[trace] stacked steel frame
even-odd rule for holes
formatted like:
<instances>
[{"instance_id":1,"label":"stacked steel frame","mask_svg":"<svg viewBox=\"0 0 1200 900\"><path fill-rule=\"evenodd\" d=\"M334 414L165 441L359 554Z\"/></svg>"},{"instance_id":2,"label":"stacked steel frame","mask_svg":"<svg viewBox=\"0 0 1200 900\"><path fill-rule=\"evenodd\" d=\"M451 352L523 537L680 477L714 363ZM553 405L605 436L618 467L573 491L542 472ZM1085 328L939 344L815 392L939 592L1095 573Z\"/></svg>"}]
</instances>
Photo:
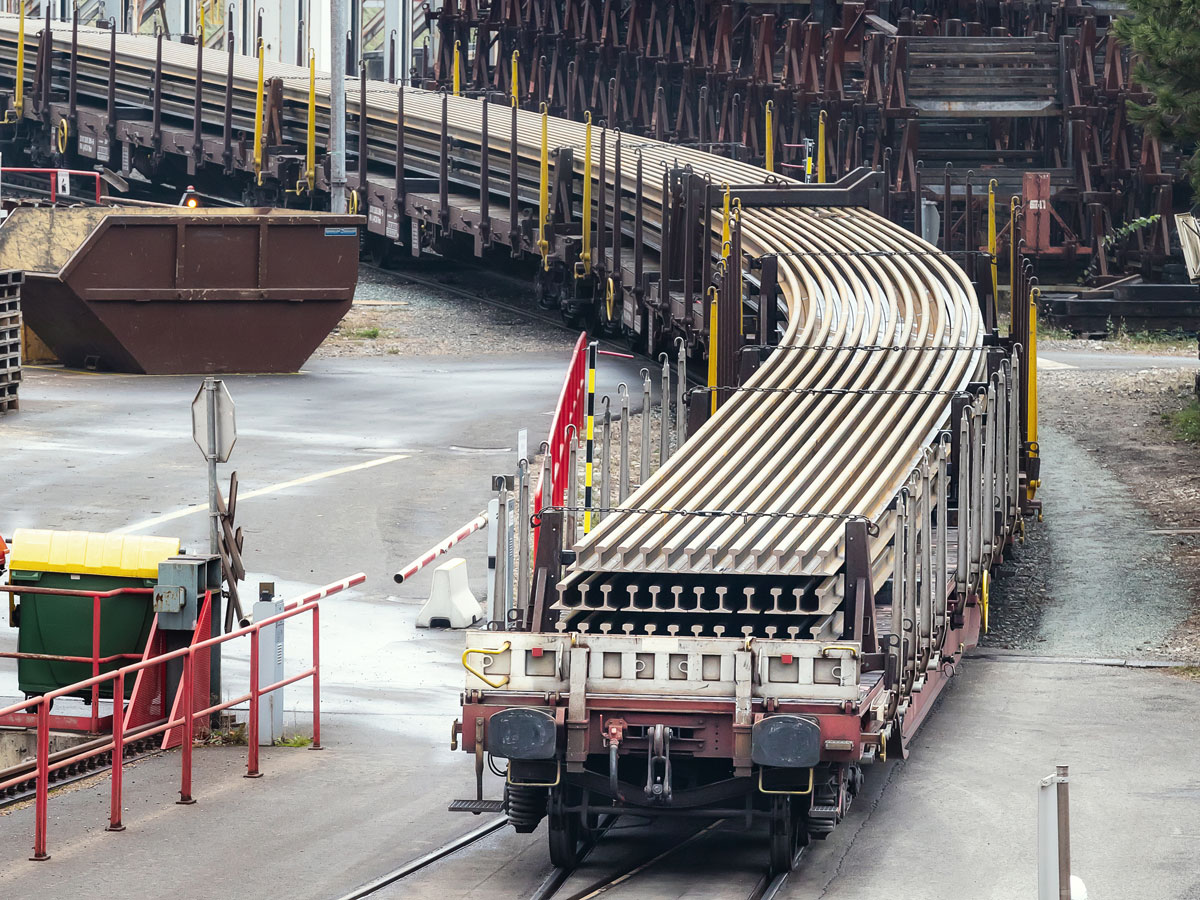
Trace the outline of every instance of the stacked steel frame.
<instances>
[{"instance_id":1,"label":"stacked steel frame","mask_svg":"<svg viewBox=\"0 0 1200 900\"><path fill-rule=\"evenodd\" d=\"M553 115L580 119L586 110L615 129L761 162L771 141L774 159L791 175L803 166L805 139L820 140L819 116L827 117L823 140L830 181L862 164L881 166L888 172L890 218L914 227L919 196L946 206L945 188L951 195L938 245L947 250L971 241L970 220L982 218L981 199L995 178L997 201L1007 207L1012 196L1049 204L1047 240L1026 247L1033 256L1097 254L1095 269L1101 281L1109 276L1102 240L1114 227L1139 216L1160 213L1156 227L1138 235L1130 261L1147 269L1169 254L1167 223L1178 168L1164 161L1159 143L1130 124L1125 101L1147 101L1147 94L1132 81L1129 57L1108 29L1109 15L1081 2L978 4L967 21L960 3L922 3L920 15L881 0L812 5L712 1L681 5L667 0L447 0L431 16L440 37L431 71L414 74L414 83L449 88L457 58L464 92L514 94L528 110L545 103ZM1050 172L1049 191L1030 195L1021 179L1025 172ZM773 134L765 134L768 103L775 109ZM955 104L965 87L981 102Z\"/></svg>"}]
</instances>

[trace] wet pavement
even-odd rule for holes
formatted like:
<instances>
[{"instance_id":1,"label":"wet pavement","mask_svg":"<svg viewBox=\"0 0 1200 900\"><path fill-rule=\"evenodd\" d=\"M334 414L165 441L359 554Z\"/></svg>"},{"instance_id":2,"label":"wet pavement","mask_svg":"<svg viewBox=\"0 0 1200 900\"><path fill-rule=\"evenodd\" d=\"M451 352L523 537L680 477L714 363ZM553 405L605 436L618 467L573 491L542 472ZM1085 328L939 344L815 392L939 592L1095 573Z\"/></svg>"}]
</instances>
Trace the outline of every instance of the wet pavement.
<instances>
[{"instance_id":1,"label":"wet pavement","mask_svg":"<svg viewBox=\"0 0 1200 900\"><path fill-rule=\"evenodd\" d=\"M27 862L33 822L31 807L0 812L0 896L273 896L332 899L480 824L476 817L444 812L448 799L474 795L473 759L448 750L450 723L459 713L461 635L416 630L412 622L429 586L428 574L396 587L391 572L477 512L488 498L488 476L514 467L517 428L530 428L532 446L548 424L566 362L566 354L314 360L302 376L230 376L240 430L230 467L240 474L249 586L272 579L286 595L363 569L368 583L323 605L323 750L267 748L260 780L242 780L245 747L198 748L195 807L176 807L179 754L143 760L127 769L126 833L104 833L109 783L105 776L50 798L50 863ZM1098 897L1200 897L1192 849L1200 833L1200 784L1186 752L1200 737L1187 711L1200 698L1200 684L1158 672L976 658L966 661L905 762L876 766L850 816L829 840L813 847L787 896L833 900L881 894L909 900L1033 897L1036 783L1057 764L1071 764L1075 869ZM0 532L26 525L178 535L192 548L206 545L204 460L190 438L189 406L197 378L132 378L37 369L27 373L20 414L0 420L0 451L7 467ZM1157 575L1141 576L1154 552L1136 515L1114 524L1104 510L1128 501L1112 475L1094 467L1071 440L1048 431L1043 437L1044 538L1057 581L1032 631L1041 655L1138 655L1180 614L1178 589ZM518 897L528 894L548 872L544 827L531 837L505 831L389 890L388 897ZM618 894L650 898L743 896L766 859L756 834L731 834L728 841L683 847ZM590 884L673 833L630 820L578 878ZM599 389L613 393L618 378L636 383L639 361L602 358ZM311 692L303 685L287 694L288 728L307 734ZM462 546L476 593L484 592L484 541L478 536ZM244 691L247 650L227 654L226 692ZM307 666L307 636L302 626L289 631L288 670ZM16 693L14 665L0 661L0 700ZM15 632L0 620L0 648L15 648ZM1154 891L1130 883L1139 872L1154 872Z\"/></svg>"}]
</instances>

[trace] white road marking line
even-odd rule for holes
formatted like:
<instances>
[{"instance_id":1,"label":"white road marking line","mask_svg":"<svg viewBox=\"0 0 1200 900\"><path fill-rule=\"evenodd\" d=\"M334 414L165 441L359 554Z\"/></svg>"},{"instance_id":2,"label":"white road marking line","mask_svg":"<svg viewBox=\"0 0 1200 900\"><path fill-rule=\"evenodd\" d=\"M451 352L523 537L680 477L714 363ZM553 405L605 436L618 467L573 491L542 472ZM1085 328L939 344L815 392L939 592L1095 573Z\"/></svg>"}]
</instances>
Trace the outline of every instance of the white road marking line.
<instances>
[{"instance_id":1,"label":"white road marking line","mask_svg":"<svg viewBox=\"0 0 1200 900\"><path fill-rule=\"evenodd\" d=\"M1039 356L1037 362L1038 368L1047 370L1058 369L1077 369L1077 366L1044 358Z\"/></svg>"},{"instance_id":2,"label":"white road marking line","mask_svg":"<svg viewBox=\"0 0 1200 900\"><path fill-rule=\"evenodd\" d=\"M396 454L357 464L312 474L288 481L245 492L239 492L238 498L239 502L248 499L280 492L309 483L410 458L410 454ZM114 533L123 534L135 533L159 524L199 513L208 514L208 505L194 505L157 516L117 529Z\"/></svg>"}]
</instances>

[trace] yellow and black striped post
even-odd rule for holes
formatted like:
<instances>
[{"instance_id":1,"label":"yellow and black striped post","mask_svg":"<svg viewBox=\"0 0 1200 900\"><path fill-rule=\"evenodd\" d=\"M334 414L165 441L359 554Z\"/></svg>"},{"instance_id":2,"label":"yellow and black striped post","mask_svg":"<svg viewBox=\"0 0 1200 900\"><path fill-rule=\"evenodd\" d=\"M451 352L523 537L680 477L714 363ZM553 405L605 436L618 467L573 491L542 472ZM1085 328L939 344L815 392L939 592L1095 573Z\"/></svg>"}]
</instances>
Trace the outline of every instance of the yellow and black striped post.
<instances>
[{"instance_id":1,"label":"yellow and black striped post","mask_svg":"<svg viewBox=\"0 0 1200 900\"><path fill-rule=\"evenodd\" d=\"M584 513L584 534L590 533L592 521L592 494L593 486L595 386L597 343L593 341L588 345L587 368L586 427L585 454Z\"/></svg>"}]
</instances>

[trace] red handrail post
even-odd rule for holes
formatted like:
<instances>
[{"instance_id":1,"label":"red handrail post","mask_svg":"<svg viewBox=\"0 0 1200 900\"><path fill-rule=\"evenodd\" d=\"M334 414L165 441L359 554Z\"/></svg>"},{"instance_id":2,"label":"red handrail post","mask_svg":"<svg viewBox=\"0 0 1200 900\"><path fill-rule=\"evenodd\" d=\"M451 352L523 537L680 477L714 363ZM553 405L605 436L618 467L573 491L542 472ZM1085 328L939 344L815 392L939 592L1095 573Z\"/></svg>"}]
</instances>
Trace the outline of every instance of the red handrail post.
<instances>
[{"instance_id":1,"label":"red handrail post","mask_svg":"<svg viewBox=\"0 0 1200 900\"><path fill-rule=\"evenodd\" d=\"M35 811L35 833L34 852L30 859L36 861L50 859L46 849L47 839L49 759L49 703L43 698L38 706L37 721L36 753L37 761Z\"/></svg>"},{"instance_id":2,"label":"red handrail post","mask_svg":"<svg viewBox=\"0 0 1200 900\"><path fill-rule=\"evenodd\" d=\"M323 749L320 742L320 666L319 643L319 604L313 604L312 609L313 672L312 676L313 690L313 741L310 749L317 750Z\"/></svg>"},{"instance_id":3,"label":"red handrail post","mask_svg":"<svg viewBox=\"0 0 1200 900\"><path fill-rule=\"evenodd\" d=\"M116 675L113 714L113 739L110 814L110 821L105 830L115 832L125 831L125 827L122 823L123 754L124 744L124 681L125 673L123 669L119 669Z\"/></svg>"},{"instance_id":4,"label":"red handrail post","mask_svg":"<svg viewBox=\"0 0 1200 900\"><path fill-rule=\"evenodd\" d=\"M57 197L57 172L52 172L50 176L50 202L55 204Z\"/></svg>"},{"instance_id":5,"label":"red handrail post","mask_svg":"<svg viewBox=\"0 0 1200 900\"><path fill-rule=\"evenodd\" d=\"M91 674L93 678L99 675L101 598L97 593L93 598L92 649L92 669ZM100 686L98 681L91 687L91 733L97 733L99 729L99 702ZM116 699L114 696L114 716Z\"/></svg>"},{"instance_id":6,"label":"red handrail post","mask_svg":"<svg viewBox=\"0 0 1200 900\"><path fill-rule=\"evenodd\" d=\"M193 721L194 675L194 655L190 650L183 658L184 663L181 685L183 696L181 751L182 764L180 799L176 802L181 805L190 805L196 802L191 795L192 783Z\"/></svg>"},{"instance_id":7,"label":"red handrail post","mask_svg":"<svg viewBox=\"0 0 1200 900\"><path fill-rule=\"evenodd\" d=\"M248 771L244 777L251 778L259 778L262 774L259 769L259 729L258 725L259 711L259 639L260 628L256 627L250 633L251 644L250 663L250 688L248 734Z\"/></svg>"}]
</instances>

